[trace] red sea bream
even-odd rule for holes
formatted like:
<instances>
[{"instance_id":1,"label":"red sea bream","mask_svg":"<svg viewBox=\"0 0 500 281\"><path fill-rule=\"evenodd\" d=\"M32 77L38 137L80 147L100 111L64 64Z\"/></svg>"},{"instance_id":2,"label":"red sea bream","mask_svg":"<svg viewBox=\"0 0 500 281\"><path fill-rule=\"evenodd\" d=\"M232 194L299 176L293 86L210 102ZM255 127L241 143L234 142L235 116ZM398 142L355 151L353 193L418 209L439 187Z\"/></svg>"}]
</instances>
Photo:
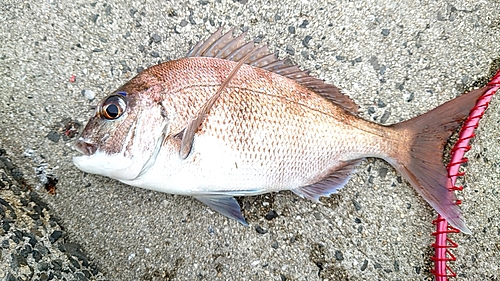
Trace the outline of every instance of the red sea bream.
<instances>
[{"instance_id":1,"label":"red sea bream","mask_svg":"<svg viewBox=\"0 0 500 281\"><path fill-rule=\"evenodd\" d=\"M74 164L83 171L109 177L130 185L175 194L192 196L224 215L246 224L234 196L248 196L284 190L290 190L302 197L316 201L322 196L328 196L344 186L357 165L366 157L382 158L393 166L416 190L423 198L453 225L465 233L469 232L458 207L442 160L444 147L448 139L466 117L478 98L486 91L486 87L461 96L417 117L401 123L386 126L364 120L358 116L358 106L338 89L277 58L264 47L255 47L253 42L246 43L241 35L233 39L232 31L223 35L220 29L204 42L198 43L186 58L165 62L148 68L100 101L76 144L76 149L84 154L73 159Z\"/></svg>"}]
</instances>

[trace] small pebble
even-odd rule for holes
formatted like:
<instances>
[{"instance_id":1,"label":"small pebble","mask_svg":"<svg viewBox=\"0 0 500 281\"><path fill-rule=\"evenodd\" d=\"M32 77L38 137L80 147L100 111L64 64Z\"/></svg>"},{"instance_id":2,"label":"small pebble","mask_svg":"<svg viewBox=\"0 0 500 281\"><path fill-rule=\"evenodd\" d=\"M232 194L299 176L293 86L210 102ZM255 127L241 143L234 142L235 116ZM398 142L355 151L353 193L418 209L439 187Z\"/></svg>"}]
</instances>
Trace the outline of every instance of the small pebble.
<instances>
[{"instance_id":1,"label":"small pebble","mask_svg":"<svg viewBox=\"0 0 500 281\"><path fill-rule=\"evenodd\" d=\"M362 210L361 209L362 207L361 206L355 199L352 199L352 202L354 206L356 211Z\"/></svg>"},{"instance_id":2,"label":"small pebble","mask_svg":"<svg viewBox=\"0 0 500 281\"><path fill-rule=\"evenodd\" d=\"M38 243L35 248L37 250L43 255L48 255L49 251L42 243Z\"/></svg>"},{"instance_id":3,"label":"small pebble","mask_svg":"<svg viewBox=\"0 0 500 281\"><path fill-rule=\"evenodd\" d=\"M111 15L111 6L109 5L107 5L105 9L106 16L107 14L108 16Z\"/></svg>"},{"instance_id":4,"label":"small pebble","mask_svg":"<svg viewBox=\"0 0 500 281\"><path fill-rule=\"evenodd\" d=\"M49 276L44 272L43 271L40 275L40 281L47 281L49 280Z\"/></svg>"},{"instance_id":5,"label":"small pebble","mask_svg":"<svg viewBox=\"0 0 500 281\"><path fill-rule=\"evenodd\" d=\"M410 93L406 98L406 100L407 102L411 102L414 98L414 93Z\"/></svg>"},{"instance_id":6,"label":"small pebble","mask_svg":"<svg viewBox=\"0 0 500 281\"><path fill-rule=\"evenodd\" d=\"M370 59L370 63L375 71L376 71L380 70L380 66L378 60L379 59L375 56L372 56Z\"/></svg>"},{"instance_id":7,"label":"small pebble","mask_svg":"<svg viewBox=\"0 0 500 281\"><path fill-rule=\"evenodd\" d=\"M50 262L52 268L56 271L60 271L62 268L63 261L60 259L55 259L51 261L51 264Z\"/></svg>"},{"instance_id":8,"label":"small pebble","mask_svg":"<svg viewBox=\"0 0 500 281\"><path fill-rule=\"evenodd\" d=\"M386 122L390 116L391 112L390 110L385 110L384 113L381 118L380 121L382 124L386 123Z\"/></svg>"},{"instance_id":9,"label":"small pebble","mask_svg":"<svg viewBox=\"0 0 500 281\"><path fill-rule=\"evenodd\" d=\"M73 267L80 269L81 267L78 261L75 259L71 257L68 257L69 262L73 265Z\"/></svg>"},{"instance_id":10,"label":"small pebble","mask_svg":"<svg viewBox=\"0 0 500 281\"><path fill-rule=\"evenodd\" d=\"M312 38L312 36L308 35L303 39L302 43L304 47L309 48L309 42Z\"/></svg>"},{"instance_id":11,"label":"small pebble","mask_svg":"<svg viewBox=\"0 0 500 281\"><path fill-rule=\"evenodd\" d=\"M384 65L380 67L379 75L380 73L380 75L384 75L386 71L387 67Z\"/></svg>"},{"instance_id":12,"label":"small pebble","mask_svg":"<svg viewBox=\"0 0 500 281\"><path fill-rule=\"evenodd\" d=\"M12 255L13 263L17 263L17 265L24 266L28 265L26 258L26 257L23 256L18 254L14 254Z\"/></svg>"},{"instance_id":13,"label":"small pebble","mask_svg":"<svg viewBox=\"0 0 500 281\"><path fill-rule=\"evenodd\" d=\"M388 172L388 168L384 167L380 168L379 167L378 173L380 177L385 178Z\"/></svg>"},{"instance_id":14,"label":"small pebble","mask_svg":"<svg viewBox=\"0 0 500 281\"><path fill-rule=\"evenodd\" d=\"M394 262L394 270L397 272L401 271L400 270L399 262L397 260L395 261Z\"/></svg>"},{"instance_id":15,"label":"small pebble","mask_svg":"<svg viewBox=\"0 0 500 281\"><path fill-rule=\"evenodd\" d=\"M49 267L49 264L47 262L43 261L38 264L38 269L41 271L47 271Z\"/></svg>"},{"instance_id":16,"label":"small pebble","mask_svg":"<svg viewBox=\"0 0 500 281\"><path fill-rule=\"evenodd\" d=\"M309 21L307 20L303 20L303 21L299 26L299 28L306 28L309 23Z\"/></svg>"},{"instance_id":17,"label":"small pebble","mask_svg":"<svg viewBox=\"0 0 500 281\"><path fill-rule=\"evenodd\" d=\"M49 240L51 243L55 243L62 235L62 231L58 230L56 230L50 235Z\"/></svg>"},{"instance_id":18,"label":"small pebble","mask_svg":"<svg viewBox=\"0 0 500 281\"><path fill-rule=\"evenodd\" d=\"M132 7L129 11L129 14L131 17L135 17L133 16L139 11L137 9L133 8Z\"/></svg>"},{"instance_id":19,"label":"small pebble","mask_svg":"<svg viewBox=\"0 0 500 281\"><path fill-rule=\"evenodd\" d=\"M256 229L257 233L262 234L266 234L267 232L268 231L264 229L259 225L258 224L255 228L255 231Z\"/></svg>"},{"instance_id":20,"label":"small pebble","mask_svg":"<svg viewBox=\"0 0 500 281\"><path fill-rule=\"evenodd\" d=\"M37 262L41 260L42 258L42 256L40 252L36 250L35 249L32 253L32 255L33 259Z\"/></svg>"},{"instance_id":21,"label":"small pebble","mask_svg":"<svg viewBox=\"0 0 500 281\"><path fill-rule=\"evenodd\" d=\"M84 97L91 101L95 98L95 92L91 90L85 89L86 90L82 90L81 92Z\"/></svg>"},{"instance_id":22,"label":"small pebble","mask_svg":"<svg viewBox=\"0 0 500 281\"><path fill-rule=\"evenodd\" d=\"M368 260L365 259L362 266L361 266L360 270L362 271L366 270L366 269L368 265Z\"/></svg>"},{"instance_id":23,"label":"small pebble","mask_svg":"<svg viewBox=\"0 0 500 281\"><path fill-rule=\"evenodd\" d=\"M279 216L278 215L274 210L270 210L272 211L269 211L269 213L265 215L265 219L267 220L271 220Z\"/></svg>"},{"instance_id":24,"label":"small pebble","mask_svg":"<svg viewBox=\"0 0 500 281\"><path fill-rule=\"evenodd\" d=\"M446 21L447 19L447 18L443 16L441 12L438 12L437 15L437 20L440 21Z\"/></svg>"},{"instance_id":25,"label":"small pebble","mask_svg":"<svg viewBox=\"0 0 500 281\"><path fill-rule=\"evenodd\" d=\"M318 212L314 212L313 215L317 220L320 220L322 217L320 213Z\"/></svg>"},{"instance_id":26,"label":"small pebble","mask_svg":"<svg viewBox=\"0 0 500 281\"><path fill-rule=\"evenodd\" d=\"M340 250L336 250L335 252L335 256L336 260L340 261L344 260L344 258L342 252Z\"/></svg>"},{"instance_id":27,"label":"small pebble","mask_svg":"<svg viewBox=\"0 0 500 281\"><path fill-rule=\"evenodd\" d=\"M46 137L51 141L55 143L57 143L60 139L61 135L57 132L56 131L52 131L48 133Z\"/></svg>"},{"instance_id":28,"label":"small pebble","mask_svg":"<svg viewBox=\"0 0 500 281\"><path fill-rule=\"evenodd\" d=\"M26 244L23 250L21 250L20 254L27 258L29 254L33 252L33 248L30 246L32 245Z\"/></svg>"},{"instance_id":29,"label":"small pebble","mask_svg":"<svg viewBox=\"0 0 500 281\"><path fill-rule=\"evenodd\" d=\"M151 36L151 42L158 43L160 43L161 42L161 38L158 34L154 33Z\"/></svg>"}]
</instances>

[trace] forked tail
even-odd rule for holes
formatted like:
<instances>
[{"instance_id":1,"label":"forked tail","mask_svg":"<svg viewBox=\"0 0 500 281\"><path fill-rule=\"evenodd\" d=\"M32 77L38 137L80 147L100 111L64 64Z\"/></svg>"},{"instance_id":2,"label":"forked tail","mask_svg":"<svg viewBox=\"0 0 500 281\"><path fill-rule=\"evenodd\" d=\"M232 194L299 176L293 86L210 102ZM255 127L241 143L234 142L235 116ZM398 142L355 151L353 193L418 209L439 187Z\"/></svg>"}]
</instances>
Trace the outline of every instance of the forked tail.
<instances>
[{"instance_id":1,"label":"forked tail","mask_svg":"<svg viewBox=\"0 0 500 281\"><path fill-rule=\"evenodd\" d=\"M478 99L482 95L491 87L487 86L456 98L424 114L412 119L390 126L408 136L408 153L395 153L388 161L392 164L429 204L452 225L468 235L470 231L466 226L465 221L456 203L457 199L452 189L452 185L442 160L445 145L451 135L468 115Z\"/></svg>"}]
</instances>

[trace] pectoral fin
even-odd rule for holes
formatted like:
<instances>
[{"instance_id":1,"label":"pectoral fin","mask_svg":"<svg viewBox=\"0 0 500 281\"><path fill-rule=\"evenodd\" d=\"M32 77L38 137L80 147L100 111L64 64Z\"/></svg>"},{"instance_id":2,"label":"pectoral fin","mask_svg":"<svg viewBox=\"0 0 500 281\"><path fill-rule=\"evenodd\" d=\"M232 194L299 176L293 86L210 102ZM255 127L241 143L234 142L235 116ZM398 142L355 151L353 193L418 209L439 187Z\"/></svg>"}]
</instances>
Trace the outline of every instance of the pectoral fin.
<instances>
[{"instance_id":1,"label":"pectoral fin","mask_svg":"<svg viewBox=\"0 0 500 281\"><path fill-rule=\"evenodd\" d=\"M202 195L204 196L195 196L195 198L219 213L229 218L234 219L246 226L248 226L248 224L241 213L240 207L238 203L234 198L230 196L208 196Z\"/></svg>"},{"instance_id":2,"label":"pectoral fin","mask_svg":"<svg viewBox=\"0 0 500 281\"><path fill-rule=\"evenodd\" d=\"M192 148L193 143L195 134L207 115L214 104L218 99L222 93L226 88L231 80L244 63L252 54L258 47L254 47L254 49L245 55L231 71L228 76L221 85L217 91L200 109L197 114L195 118L191 120L184 130L183 134L179 153L181 158L184 159L188 156Z\"/></svg>"}]
</instances>

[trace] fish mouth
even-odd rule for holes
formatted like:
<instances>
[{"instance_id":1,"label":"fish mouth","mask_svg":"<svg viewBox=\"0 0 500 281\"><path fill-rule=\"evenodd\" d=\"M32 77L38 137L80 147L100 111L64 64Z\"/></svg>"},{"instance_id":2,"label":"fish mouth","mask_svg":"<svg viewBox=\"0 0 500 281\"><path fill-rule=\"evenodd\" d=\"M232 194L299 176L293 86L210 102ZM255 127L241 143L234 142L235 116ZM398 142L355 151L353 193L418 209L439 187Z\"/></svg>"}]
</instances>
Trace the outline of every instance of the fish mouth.
<instances>
[{"instance_id":1,"label":"fish mouth","mask_svg":"<svg viewBox=\"0 0 500 281\"><path fill-rule=\"evenodd\" d=\"M75 145L75 149L86 156L89 156L94 155L94 154L97 150L98 146L96 144L86 141L82 138L80 138Z\"/></svg>"}]
</instances>

